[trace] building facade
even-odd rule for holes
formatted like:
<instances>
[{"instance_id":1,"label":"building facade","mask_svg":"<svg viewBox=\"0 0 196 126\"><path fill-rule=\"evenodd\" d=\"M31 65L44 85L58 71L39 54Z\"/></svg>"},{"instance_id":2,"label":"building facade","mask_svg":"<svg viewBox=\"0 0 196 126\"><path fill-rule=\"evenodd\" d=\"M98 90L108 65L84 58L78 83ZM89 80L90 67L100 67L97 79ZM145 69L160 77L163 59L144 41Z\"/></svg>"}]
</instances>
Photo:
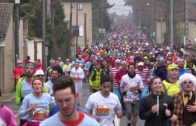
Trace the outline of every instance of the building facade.
<instances>
[{"instance_id":1,"label":"building facade","mask_svg":"<svg viewBox=\"0 0 196 126\"><path fill-rule=\"evenodd\" d=\"M0 88L2 91L2 93L7 93L13 91L15 85L14 80L12 76L12 71L14 67L15 62L14 47L14 32L13 13L13 4L4 3L0 3Z\"/></svg>"},{"instance_id":2,"label":"building facade","mask_svg":"<svg viewBox=\"0 0 196 126\"><path fill-rule=\"evenodd\" d=\"M63 20L69 24L68 27L70 27L70 23L72 26L72 31L74 31L74 27L75 29L78 23L78 43L76 36L72 41L72 51L75 52L76 46L76 44L81 47L84 47L86 43L92 44L92 5L91 0L62 0L62 4L64 9L65 19ZM71 20L71 23L70 22Z\"/></svg>"}]
</instances>

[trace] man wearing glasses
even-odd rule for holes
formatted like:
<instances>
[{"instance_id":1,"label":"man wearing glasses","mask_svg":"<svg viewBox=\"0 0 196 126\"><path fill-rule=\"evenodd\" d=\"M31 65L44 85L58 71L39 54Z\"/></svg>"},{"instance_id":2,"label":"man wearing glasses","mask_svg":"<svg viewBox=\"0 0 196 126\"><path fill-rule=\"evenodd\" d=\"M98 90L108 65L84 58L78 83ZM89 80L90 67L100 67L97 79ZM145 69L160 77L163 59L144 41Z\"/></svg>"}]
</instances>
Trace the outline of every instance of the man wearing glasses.
<instances>
[{"instance_id":1,"label":"man wearing glasses","mask_svg":"<svg viewBox=\"0 0 196 126\"><path fill-rule=\"evenodd\" d=\"M181 91L173 96L172 97L174 105L174 114L171 119L172 121L172 126L196 126L196 92L193 91L196 86L196 79L193 75L189 73L186 73L180 76L178 86L179 86Z\"/></svg>"},{"instance_id":2,"label":"man wearing glasses","mask_svg":"<svg viewBox=\"0 0 196 126\"><path fill-rule=\"evenodd\" d=\"M99 126L98 122L94 119L83 113L76 110L76 105L78 98L78 93L76 92L75 85L73 81L70 76L60 76L54 83L53 89L54 93L54 96L56 103L58 106L60 111L51 117L43 121L40 125L41 126Z\"/></svg>"}]
</instances>

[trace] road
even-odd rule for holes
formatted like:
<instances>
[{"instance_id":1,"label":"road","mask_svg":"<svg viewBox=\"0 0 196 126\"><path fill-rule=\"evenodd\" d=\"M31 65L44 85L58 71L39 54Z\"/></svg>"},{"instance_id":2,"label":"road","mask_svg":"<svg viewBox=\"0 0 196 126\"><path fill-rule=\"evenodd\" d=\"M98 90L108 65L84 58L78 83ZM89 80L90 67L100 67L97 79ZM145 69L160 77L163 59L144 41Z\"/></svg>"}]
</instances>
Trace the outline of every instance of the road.
<instances>
[{"instance_id":1,"label":"road","mask_svg":"<svg viewBox=\"0 0 196 126\"><path fill-rule=\"evenodd\" d=\"M82 99L83 97L81 104L81 110L85 109L84 108L89 95L89 91L88 84L86 83L84 84L83 85L83 95ZM15 105L14 100L14 99L12 100L8 102L6 102L2 103L8 106L8 107L12 109L16 117L18 123L19 125L19 120L18 113L19 107ZM120 119L115 118L115 126L127 126L127 120L125 116L124 116ZM144 121L139 119L138 117L138 119L137 126L144 126Z\"/></svg>"}]
</instances>

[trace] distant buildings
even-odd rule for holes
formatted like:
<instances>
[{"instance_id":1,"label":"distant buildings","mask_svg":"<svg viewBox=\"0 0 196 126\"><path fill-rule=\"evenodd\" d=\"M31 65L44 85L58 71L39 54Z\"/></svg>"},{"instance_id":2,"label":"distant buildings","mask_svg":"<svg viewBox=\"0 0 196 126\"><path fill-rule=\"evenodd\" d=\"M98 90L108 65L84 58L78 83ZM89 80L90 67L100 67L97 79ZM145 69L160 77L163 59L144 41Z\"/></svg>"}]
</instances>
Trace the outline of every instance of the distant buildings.
<instances>
[{"instance_id":1,"label":"distant buildings","mask_svg":"<svg viewBox=\"0 0 196 126\"><path fill-rule=\"evenodd\" d=\"M75 35L77 36L78 34L78 42L76 36L72 41L72 49L71 47L72 52L76 52L76 44L81 47L84 47L86 42L87 43L92 44L92 0L62 0L63 7L64 9L65 19L64 19L69 25L70 28L70 23L72 26L72 31L78 30L79 31L74 33L76 33ZM77 13L78 10L78 15ZM86 20L85 18L86 16ZM71 19L71 23L70 22ZM78 24L78 28L77 26Z\"/></svg>"}]
</instances>

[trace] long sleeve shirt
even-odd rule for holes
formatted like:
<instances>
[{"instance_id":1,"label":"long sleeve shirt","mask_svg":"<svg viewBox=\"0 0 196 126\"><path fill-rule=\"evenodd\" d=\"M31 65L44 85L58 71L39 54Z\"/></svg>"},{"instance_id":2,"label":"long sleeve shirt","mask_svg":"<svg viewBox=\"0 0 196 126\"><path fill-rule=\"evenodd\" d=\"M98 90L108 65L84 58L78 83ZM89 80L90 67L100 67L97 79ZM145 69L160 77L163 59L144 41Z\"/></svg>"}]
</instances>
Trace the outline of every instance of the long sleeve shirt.
<instances>
[{"instance_id":1,"label":"long sleeve shirt","mask_svg":"<svg viewBox=\"0 0 196 126\"><path fill-rule=\"evenodd\" d=\"M0 110L0 126L5 126L3 125L8 126L17 126L16 118L15 118L14 114L9 108L4 105L1 105Z\"/></svg>"},{"instance_id":2,"label":"long sleeve shirt","mask_svg":"<svg viewBox=\"0 0 196 126\"><path fill-rule=\"evenodd\" d=\"M28 116L27 120L33 122L39 122L43 121L46 117L46 114L49 109L49 105L54 105L55 103L54 99L47 93L43 93L41 97L39 98L35 97L33 93L31 93L25 97L19 110L19 116L23 117L24 116L28 115ZM25 113L26 109L27 109L33 105L33 104L37 104L37 106L35 110L30 112L27 114Z\"/></svg>"},{"instance_id":3,"label":"long sleeve shirt","mask_svg":"<svg viewBox=\"0 0 196 126\"><path fill-rule=\"evenodd\" d=\"M150 81L151 78L151 75L150 72L148 68L144 68L142 71L139 71L138 69L135 70L136 74L140 75L141 78L142 78L144 85L144 87L148 87L148 82ZM146 80L144 81L144 80ZM146 82L145 81L146 81Z\"/></svg>"}]
</instances>

